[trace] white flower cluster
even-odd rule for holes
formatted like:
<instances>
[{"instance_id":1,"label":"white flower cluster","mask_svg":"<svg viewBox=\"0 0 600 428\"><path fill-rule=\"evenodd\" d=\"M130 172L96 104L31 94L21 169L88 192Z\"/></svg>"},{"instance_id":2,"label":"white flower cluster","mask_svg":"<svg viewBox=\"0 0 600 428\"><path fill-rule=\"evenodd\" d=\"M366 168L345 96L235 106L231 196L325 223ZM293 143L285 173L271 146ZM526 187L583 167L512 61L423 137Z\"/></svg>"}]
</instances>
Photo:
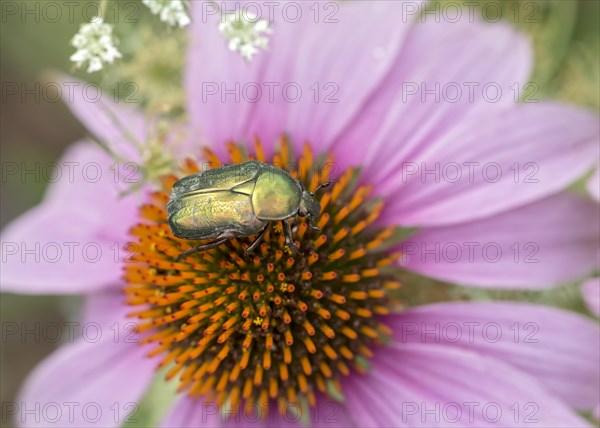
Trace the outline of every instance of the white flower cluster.
<instances>
[{"instance_id":1,"label":"white flower cluster","mask_svg":"<svg viewBox=\"0 0 600 428\"><path fill-rule=\"evenodd\" d=\"M77 49L75 53L71 55L70 60L75 63L79 69L87 63L87 72L90 73L103 69L104 63L112 63L117 58L121 58L121 54L116 47L116 41L112 33L113 29L110 24L104 24L102 17L93 17L90 23L82 24L78 33L71 39L71 45Z\"/></svg>"},{"instance_id":2,"label":"white flower cluster","mask_svg":"<svg viewBox=\"0 0 600 428\"><path fill-rule=\"evenodd\" d=\"M235 51L239 51L246 60L251 60L254 55L261 49L267 49L269 41L267 35L273 31L269 28L269 21L262 19L258 20L254 14L248 13L244 14L240 11L232 13L227 13L222 16L222 21L219 25L219 29L225 38L229 41L228 45L230 50Z\"/></svg>"},{"instance_id":3,"label":"white flower cluster","mask_svg":"<svg viewBox=\"0 0 600 428\"><path fill-rule=\"evenodd\" d=\"M183 1L179 0L143 0L143 2L151 11L154 15L159 15L161 21L165 22L172 26L186 27L190 23L190 19L188 15Z\"/></svg>"}]
</instances>

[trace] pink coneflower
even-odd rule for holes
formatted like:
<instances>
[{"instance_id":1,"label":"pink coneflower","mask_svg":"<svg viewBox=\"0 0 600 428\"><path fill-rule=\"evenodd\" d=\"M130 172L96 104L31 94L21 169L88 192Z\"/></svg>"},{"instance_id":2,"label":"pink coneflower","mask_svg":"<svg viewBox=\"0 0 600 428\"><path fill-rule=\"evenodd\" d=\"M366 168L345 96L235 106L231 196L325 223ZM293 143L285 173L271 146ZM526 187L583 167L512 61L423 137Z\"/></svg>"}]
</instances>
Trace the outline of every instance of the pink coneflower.
<instances>
[{"instance_id":1,"label":"pink coneflower","mask_svg":"<svg viewBox=\"0 0 600 428\"><path fill-rule=\"evenodd\" d=\"M139 401L159 366L168 368L167 378L176 383L181 396L165 417L164 426L277 426L300 423L316 426L587 426L577 410L586 411L598 404L598 326L582 316L552 308L521 303L463 302L429 304L402 311L397 289L411 290L411 272L450 282L483 287L544 288L572 280L594 271L598 253L598 206L582 197L559 192L591 168L598 149L597 117L578 108L554 103L516 104L510 86L522 86L530 73L531 53L526 39L506 25L473 22L408 24L403 2L340 3L335 24L318 21L307 3L299 22L275 19L268 50L258 52L250 63L224 44L213 13L200 2L194 2L186 78L190 127L206 145L188 143L183 147L194 160L179 159L180 167L162 176L160 186L147 185L142 202L137 196L119 197L113 182L56 183L40 206L8 226L3 235L4 242L100 242L103 249L130 241L126 262L82 263L23 263L21 257L7 257L2 270L4 290L25 293L84 293L87 297L82 320L109 326L139 317L137 341L116 340L108 334L95 344L84 340L62 347L38 367L25 384L20 401L27 404L57 402L97 402L104 411L96 422L67 412L55 424L118 426L128 414L122 404ZM294 164L306 187L313 188L330 172L312 168L320 158L334 163L336 183L320 195L322 232L311 231L299 220L294 231L299 253L288 254L281 230L274 227L254 255L243 254L253 238L232 240L216 248L177 260L177 256L197 243L174 238L166 224L165 205L175 178L198 171L200 162L235 163L252 158L279 165ZM89 104L79 100L72 105L75 114L114 151L139 163L142 159L126 143L129 137L146 140L144 122L136 113L108 103ZM427 179L412 169L450 164L497 164L504 176L468 175L458 181ZM467 91L460 99L426 98L427 89L455 84L464 87L491 83L505 92L498 98ZM96 162L108 168L115 161L91 143L79 143L66 154L65 161ZM506 253L498 259L480 251L436 258L449 243L492 244ZM535 263L518 263L509 249L516 243L535 243ZM239 95L236 87L276 89L275 96ZM506 172L532 173L527 164L536 167L535 183L523 183ZM287 84L305 91L304 97L279 91ZM32 415L19 414L22 425L40 423ZM397 240L408 227L419 229L401 243Z\"/></svg>"}]
</instances>

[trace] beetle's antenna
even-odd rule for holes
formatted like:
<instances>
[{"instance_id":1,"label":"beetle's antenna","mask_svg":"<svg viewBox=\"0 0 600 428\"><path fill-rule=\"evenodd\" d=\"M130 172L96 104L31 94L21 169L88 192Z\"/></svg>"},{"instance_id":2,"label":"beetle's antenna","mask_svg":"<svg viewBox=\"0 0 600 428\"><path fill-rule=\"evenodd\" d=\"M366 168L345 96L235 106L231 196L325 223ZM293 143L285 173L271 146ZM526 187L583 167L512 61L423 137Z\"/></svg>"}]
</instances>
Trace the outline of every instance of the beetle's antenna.
<instances>
[{"instance_id":1,"label":"beetle's antenna","mask_svg":"<svg viewBox=\"0 0 600 428\"><path fill-rule=\"evenodd\" d=\"M319 190L323 188L327 188L331 183L330 182L326 182L322 184L321 184L316 188L314 192L311 193L311 196L314 196Z\"/></svg>"}]
</instances>

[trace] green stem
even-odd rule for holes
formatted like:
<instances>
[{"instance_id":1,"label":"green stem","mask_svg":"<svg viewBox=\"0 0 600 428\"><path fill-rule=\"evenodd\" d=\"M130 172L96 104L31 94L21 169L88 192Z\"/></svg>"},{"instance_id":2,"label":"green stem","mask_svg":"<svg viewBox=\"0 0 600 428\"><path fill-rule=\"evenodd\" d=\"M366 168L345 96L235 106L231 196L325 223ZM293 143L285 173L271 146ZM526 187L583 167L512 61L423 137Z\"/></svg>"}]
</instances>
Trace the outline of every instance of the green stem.
<instances>
[{"instance_id":1,"label":"green stem","mask_svg":"<svg viewBox=\"0 0 600 428\"><path fill-rule=\"evenodd\" d=\"M104 18L106 13L108 0L100 0L99 4L99 8L101 13L101 17Z\"/></svg>"}]
</instances>

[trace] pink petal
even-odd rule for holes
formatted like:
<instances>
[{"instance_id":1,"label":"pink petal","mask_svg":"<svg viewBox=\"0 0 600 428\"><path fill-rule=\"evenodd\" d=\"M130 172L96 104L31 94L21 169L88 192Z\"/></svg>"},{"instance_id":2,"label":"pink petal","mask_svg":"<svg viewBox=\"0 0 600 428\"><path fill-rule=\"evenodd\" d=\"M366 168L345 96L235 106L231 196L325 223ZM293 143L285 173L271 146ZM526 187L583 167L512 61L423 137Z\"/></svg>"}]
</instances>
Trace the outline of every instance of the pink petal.
<instances>
[{"instance_id":1,"label":"pink petal","mask_svg":"<svg viewBox=\"0 0 600 428\"><path fill-rule=\"evenodd\" d=\"M219 415L213 411L212 403L205 403L198 399L194 399L184 394L173 406L161 423L161 427L170 428L181 428L203 426L200 424L206 424L209 426L219 427Z\"/></svg>"},{"instance_id":2,"label":"pink petal","mask_svg":"<svg viewBox=\"0 0 600 428\"><path fill-rule=\"evenodd\" d=\"M121 260L128 254L122 249L128 240L128 231L135 219L139 202L136 196L120 197L119 192L135 184L138 179L135 174L131 176L132 183L122 183L131 171L119 169L120 175L115 175L114 161L94 143L86 142L71 147L58 164L62 171L61 178L50 186L42 203L7 225L2 234L2 291L23 293L67 293L90 292L117 284L121 275Z\"/></svg>"},{"instance_id":3,"label":"pink petal","mask_svg":"<svg viewBox=\"0 0 600 428\"><path fill-rule=\"evenodd\" d=\"M348 417L347 412L342 404L322 397L317 402L317 406L312 409L309 416L302 414L302 410L299 406L290 404L286 415L281 415L276 404L271 402L268 410L262 411L257 405L245 404L239 408L234 408L227 404L222 405L202 399L194 399L184 394L171 410L162 423L162 427L184 428L191 427L236 427L240 428L249 427L273 428L286 427L300 427L305 426L304 421L308 421L313 428L338 426L345 427L356 426Z\"/></svg>"},{"instance_id":4,"label":"pink petal","mask_svg":"<svg viewBox=\"0 0 600 428\"><path fill-rule=\"evenodd\" d=\"M599 206L588 199L574 194L565 193L552 196L532 204L488 218L458 225L422 229L402 244L403 257L402 264L408 269L434 278L466 285L512 288L540 288L558 285L582 276L598 268L600 229Z\"/></svg>"},{"instance_id":5,"label":"pink petal","mask_svg":"<svg viewBox=\"0 0 600 428\"><path fill-rule=\"evenodd\" d=\"M307 139L319 149L327 148L337 133L359 112L362 105L391 69L412 20L416 14L418 5L413 2L387 1L374 3L365 1L336 4L298 3L275 6L268 51L261 51L249 62L243 60L238 52L229 51L225 40L218 30L216 11L209 3L193 2L192 9L191 41L186 72L186 82L191 122L195 124L201 139L209 142L218 150L223 150L222 145L226 139L249 139L258 133L269 152L282 132L287 132L298 146ZM297 6L302 16L297 23L294 18ZM269 17L266 5L260 12L263 18ZM257 95L257 86L263 95Z\"/></svg>"},{"instance_id":6,"label":"pink petal","mask_svg":"<svg viewBox=\"0 0 600 428\"><path fill-rule=\"evenodd\" d=\"M590 425L541 386L534 378L495 358L444 345L422 344L397 344L387 348L381 348L372 364L373 370L364 376L352 375L344 382L344 391L347 399L345 407L359 426L423 426L524 427L528 426L551 427L579 427Z\"/></svg>"},{"instance_id":7,"label":"pink petal","mask_svg":"<svg viewBox=\"0 0 600 428\"><path fill-rule=\"evenodd\" d=\"M555 103L527 104L505 111L465 121L451 132L439 136L417 155L398 164L380 159L379 165L392 165L396 175L386 177L378 192L395 196L386 208L388 217L402 225L438 226L486 217L535 201L565 188L588 171L598 158L600 135L596 116L588 111Z\"/></svg>"},{"instance_id":8,"label":"pink petal","mask_svg":"<svg viewBox=\"0 0 600 428\"><path fill-rule=\"evenodd\" d=\"M403 162L420 161L420 154L436 143L462 123L486 115L490 116L513 106L515 89L522 88L531 71L532 55L529 40L505 23L490 24L471 19L465 14L456 23L437 18L430 14L425 22L415 25L392 69L360 113L336 141L335 152L357 164L365 165L364 176L369 182L384 183L395 179ZM498 97L494 92L499 88Z\"/></svg>"},{"instance_id":9,"label":"pink petal","mask_svg":"<svg viewBox=\"0 0 600 428\"><path fill-rule=\"evenodd\" d=\"M586 281L582 284L582 293L586 304L589 310L598 317L600 317L600 277L595 277L597 278L592 278Z\"/></svg>"},{"instance_id":10,"label":"pink petal","mask_svg":"<svg viewBox=\"0 0 600 428\"><path fill-rule=\"evenodd\" d=\"M600 399L598 387L600 383L600 331L597 325L581 315L545 306L520 303L471 303L444 303L421 306L396 315L390 321L397 343L436 343L470 350L497 358L534 377L548 389L570 405L579 409L591 409Z\"/></svg>"},{"instance_id":11,"label":"pink petal","mask_svg":"<svg viewBox=\"0 0 600 428\"><path fill-rule=\"evenodd\" d=\"M600 202L600 165L594 171L593 175L589 179L587 183L587 189L590 195L596 200Z\"/></svg>"},{"instance_id":12,"label":"pink petal","mask_svg":"<svg viewBox=\"0 0 600 428\"><path fill-rule=\"evenodd\" d=\"M120 426L128 416L135 418L139 407L139 402L154 375L155 361L146 357L149 348L140 346L136 336L125 334L126 324L122 315L124 306L121 302L123 297L116 294L96 296L88 303L88 308L95 307L92 311L84 315L84 322L76 326L83 334L76 340L64 345L43 361L27 379L17 401L20 405L15 420L20 426ZM110 312L101 315L96 311L104 306Z\"/></svg>"},{"instance_id":13,"label":"pink petal","mask_svg":"<svg viewBox=\"0 0 600 428\"><path fill-rule=\"evenodd\" d=\"M147 141L148 126L141 112L137 110L140 101L135 101L135 95L118 102L109 93L103 92L97 84L81 81L72 77L64 76L61 82L63 95L62 99L73 114L89 131L112 151L129 161L140 162L140 156L136 144L140 146ZM129 90L123 86L122 91Z\"/></svg>"},{"instance_id":14,"label":"pink petal","mask_svg":"<svg viewBox=\"0 0 600 428\"><path fill-rule=\"evenodd\" d=\"M106 338L97 343L89 343L83 340L63 346L40 364L27 380L18 402L21 406L15 421L21 426L119 426L130 415L134 417L139 407L139 401L152 378L155 364L148 359L144 360L142 349L136 345L124 346L113 342L111 336L112 332L105 331ZM35 408L34 412L27 411Z\"/></svg>"},{"instance_id":15,"label":"pink petal","mask_svg":"<svg viewBox=\"0 0 600 428\"><path fill-rule=\"evenodd\" d=\"M82 324L91 323L95 323L104 326L112 327L113 333L116 338L122 333L115 331L116 327L115 323L118 323L122 331L126 331L127 336L133 330L129 327L137 323L136 319L126 315L141 308L139 307L134 308L125 303L127 297L120 288L105 290L95 293L85 294L81 311Z\"/></svg>"}]
</instances>

